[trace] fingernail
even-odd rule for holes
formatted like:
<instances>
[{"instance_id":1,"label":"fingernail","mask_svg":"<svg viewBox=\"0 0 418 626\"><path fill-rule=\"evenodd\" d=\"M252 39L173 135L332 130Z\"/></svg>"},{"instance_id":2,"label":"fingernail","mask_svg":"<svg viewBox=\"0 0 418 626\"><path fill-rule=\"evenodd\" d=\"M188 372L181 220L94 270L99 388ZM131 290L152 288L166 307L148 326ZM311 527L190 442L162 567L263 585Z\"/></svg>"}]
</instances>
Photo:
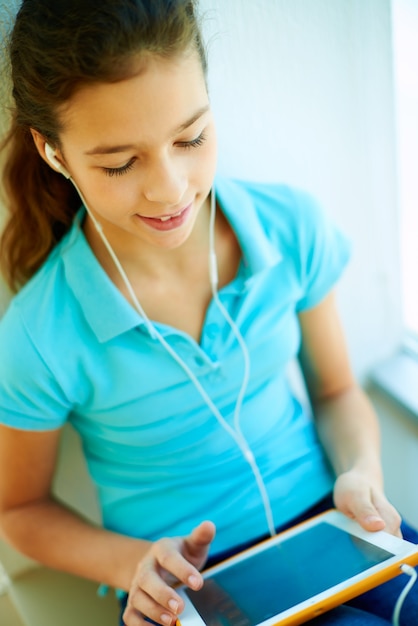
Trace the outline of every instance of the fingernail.
<instances>
[{"instance_id":1,"label":"fingernail","mask_svg":"<svg viewBox=\"0 0 418 626\"><path fill-rule=\"evenodd\" d=\"M381 522L383 521L382 518L376 515L371 515L365 518L367 519L365 521L368 523Z\"/></svg>"},{"instance_id":2,"label":"fingernail","mask_svg":"<svg viewBox=\"0 0 418 626\"><path fill-rule=\"evenodd\" d=\"M189 575L188 582L189 586L193 588L199 586L200 583L200 579L195 575L191 575L190 577Z\"/></svg>"},{"instance_id":3,"label":"fingernail","mask_svg":"<svg viewBox=\"0 0 418 626\"><path fill-rule=\"evenodd\" d=\"M174 600L175 599L170 599L168 603L169 608L173 611L173 613L177 614L179 606L178 601Z\"/></svg>"},{"instance_id":4,"label":"fingernail","mask_svg":"<svg viewBox=\"0 0 418 626\"><path fill-rule=\"evenodd\" d=\"M170 626L172 622L172 617L167 614L165 614L163 613L160 618L162 623L167 624L167 626Z\"/></svg>"}]
</instances>

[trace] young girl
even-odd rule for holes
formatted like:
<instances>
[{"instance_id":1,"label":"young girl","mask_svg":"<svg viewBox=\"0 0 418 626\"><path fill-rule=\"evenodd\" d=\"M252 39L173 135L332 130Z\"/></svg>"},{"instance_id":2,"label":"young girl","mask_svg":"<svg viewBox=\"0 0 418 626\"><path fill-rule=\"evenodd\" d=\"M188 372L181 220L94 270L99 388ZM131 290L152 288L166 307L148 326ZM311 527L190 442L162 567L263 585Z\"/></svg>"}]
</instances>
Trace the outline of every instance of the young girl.
<instances>
[{"instance_id":1,"label":"young girl","mask_svg":"<svg viewBox=\"0 0 418 626\"><path fill-rule=\"evenodd\" d=\"M206 61L192 0L24 0L13 30L10 49L15 110L8 139L4 180L10 212L1 243L4 275L17 294L0 324L0 521L3 537L24 553L48 565L125 590L121 608L125 625L136 626L148 618L169 626L182 610L182 602L170 583L178 579L195 590L202 586L201 568L280 530L334 505L367 529L400 533L400 518L383 493L376 417L352 375L331 291L348 259L347 244L308 195L284 186L247 183L216 178L216 137L205 80ZM68 420L79 433L101 506L104 527L94 527L53 498L51 490L61 429ZM314 621L319 624L387 624L404 581L397 579ZM293 395L286 378L287 364L299 356L312 403L314 422ZM412 626L418 611L418 598L410 593L402 616L404 625ZM404 535L417 542L418 536L405 526Z\"/></svg>"}]
</instances>

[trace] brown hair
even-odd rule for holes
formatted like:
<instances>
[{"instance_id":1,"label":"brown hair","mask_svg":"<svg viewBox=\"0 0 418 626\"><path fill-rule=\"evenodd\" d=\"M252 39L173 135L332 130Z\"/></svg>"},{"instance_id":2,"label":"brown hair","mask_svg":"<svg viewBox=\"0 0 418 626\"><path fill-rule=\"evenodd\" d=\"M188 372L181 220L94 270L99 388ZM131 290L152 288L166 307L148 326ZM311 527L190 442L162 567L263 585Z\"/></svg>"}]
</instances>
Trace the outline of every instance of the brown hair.
<instances>
[{"instance_id":1,"label":"brown hair","mask_svg":"<svg viewBox=\"0 0 418 626\"><path fill-rule=\"evenodd\" d=\"M133 70L132 59L143 53L150 53L165 57L175 55L193 46L198 50L204 72L206 72L206 60L195 12L195 0L80 0L24 0L17 16L10 40L10 55L14 101L11 127L2 147L7 150L3 179L9 214L0 243L0 263L9 286L15 291L29 279L43 263L51 250L70 227L75 213L80 205L80 201L71 183L51 169L41 158L36 149L30 131L31 127L41 133L52 146L60 148L59 137L60 130L58 110L81 86L97 82L116 82L130 76Z\"/></svg>"}]
</instances>

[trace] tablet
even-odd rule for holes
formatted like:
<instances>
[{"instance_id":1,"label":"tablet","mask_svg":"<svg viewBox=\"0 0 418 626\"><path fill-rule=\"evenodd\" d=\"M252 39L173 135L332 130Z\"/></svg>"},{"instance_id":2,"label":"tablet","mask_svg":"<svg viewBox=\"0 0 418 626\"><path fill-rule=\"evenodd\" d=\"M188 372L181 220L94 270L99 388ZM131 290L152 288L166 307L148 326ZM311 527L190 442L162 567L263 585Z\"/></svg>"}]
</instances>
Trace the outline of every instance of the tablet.
<instances>
[{"instance_id":1,"label":"tablet","mask_svg":"<svg viewBox=\"0 0 418 626\"><path fill-rule=\"evenodd\" d=\"M418 564L418 546L381 531L374 533L366 532L356 523L335 510L330 510L255 546L203 572L204 586L197 592L182 586L177 589L185 603L185 608L177 620L181 626L269 626L277 624L284 626L301 624L401 573L400 566L405 563L414 566Z\"/></svg>"}]
</instances>

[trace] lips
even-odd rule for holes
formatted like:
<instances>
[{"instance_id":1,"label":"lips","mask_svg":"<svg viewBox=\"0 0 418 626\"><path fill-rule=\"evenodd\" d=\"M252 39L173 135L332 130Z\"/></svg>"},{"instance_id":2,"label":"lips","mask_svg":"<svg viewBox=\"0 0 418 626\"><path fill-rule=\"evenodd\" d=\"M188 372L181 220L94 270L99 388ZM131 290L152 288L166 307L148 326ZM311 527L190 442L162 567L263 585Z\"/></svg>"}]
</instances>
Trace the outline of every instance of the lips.
<instances>
[{"instance_id":1,"label":"lips","mask_svg":"<svg viewBox=\"0 0 418 626\"><path fill-rule=\"evenodd\" d=\"M174 214L169 215L155 218L151 218L153 219L157 219L163 222L165 222L176 217L180 216L184 209L183 209L178 212Z\"/></svg>"},{"instance_id":2,"label":"lips","mask_svg":"<svg viewBox=\"0 0 418 626\"><path fill-rule=\"evenodd\" d=\"M172 214L155 217L147 217L139 215L136 216L140 221L155 230L164 231L169 231L181 227L186 221L192 209L193 203L190 203L189 205L177 212Z\"/></svg>"}]
</instances>

